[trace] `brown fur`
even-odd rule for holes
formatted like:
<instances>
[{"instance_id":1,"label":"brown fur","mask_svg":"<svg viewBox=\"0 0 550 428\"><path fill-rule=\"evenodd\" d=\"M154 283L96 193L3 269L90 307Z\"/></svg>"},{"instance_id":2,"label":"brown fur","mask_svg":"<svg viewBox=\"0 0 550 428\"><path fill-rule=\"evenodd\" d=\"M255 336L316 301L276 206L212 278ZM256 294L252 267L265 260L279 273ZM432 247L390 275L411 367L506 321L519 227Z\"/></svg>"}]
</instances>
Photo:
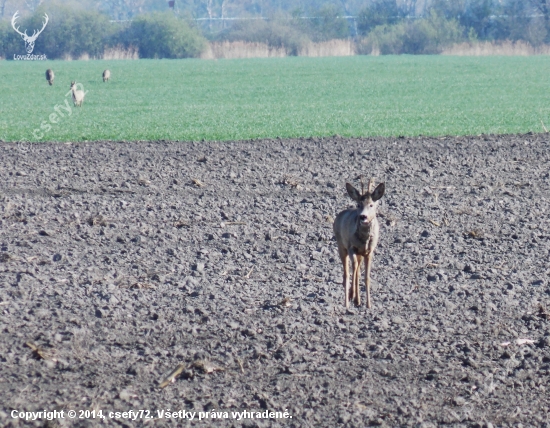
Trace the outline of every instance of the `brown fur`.
<instances>
[{"instance_id":1,"label":"brown fur","mask_svg":"<svg viewBox=\"0 0 550 428\"><path fill-rule=\"evenodd\" d=\"M45 75L48 82L50 86L53 85L54 80L55 76L53 70L49 69L47 69Z\"/></svg>"}]
</instances>

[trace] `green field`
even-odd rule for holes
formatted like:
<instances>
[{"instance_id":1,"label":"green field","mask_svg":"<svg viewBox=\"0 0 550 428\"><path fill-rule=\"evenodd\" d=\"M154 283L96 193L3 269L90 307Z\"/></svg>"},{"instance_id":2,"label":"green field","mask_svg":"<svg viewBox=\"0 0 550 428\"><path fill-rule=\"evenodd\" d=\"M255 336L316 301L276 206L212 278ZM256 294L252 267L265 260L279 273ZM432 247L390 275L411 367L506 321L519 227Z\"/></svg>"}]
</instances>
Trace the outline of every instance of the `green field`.
<instances>
[{"instance_id":1,"label":"green field","mask_svg":"<svg viewBox=\"0 0 550 428\"><path fill-rule=\"evenodd\" d=\"M6 141L158 140L227 140L269 137L326 136L337 134L345 136L367 136L464 135L468 134L542 132L541 120L550 128L550 56L527 57L357 56L341 58L307 58L301 57L236 60L193 60L85 61L0 61L0 139ZM75 109L67 94L71 80L77 80L88 91L82 109ZM50 66L56 74L54 87L48 86L43 73ZM65 105L66 99L72 109L61 118L55 111L55 105ZM112 70L112 81L104 85L100 76L104 68Z\"/></svg>"}]
</instances>

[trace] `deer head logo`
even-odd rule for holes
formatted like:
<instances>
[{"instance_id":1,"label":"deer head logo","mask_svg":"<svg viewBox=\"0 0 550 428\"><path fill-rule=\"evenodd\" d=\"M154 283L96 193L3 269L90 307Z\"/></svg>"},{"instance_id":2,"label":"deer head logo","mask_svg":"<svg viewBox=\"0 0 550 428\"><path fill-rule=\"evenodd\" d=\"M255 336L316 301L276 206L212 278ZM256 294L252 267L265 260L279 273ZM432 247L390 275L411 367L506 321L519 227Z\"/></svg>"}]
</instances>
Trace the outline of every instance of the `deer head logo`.
<instances>
[{"instance_id":1,"label":"deer head logo","mask_svg":"<svg viewBox=\"0 0 550 428\"><path fill-rule=\"evenodd\" d=\"M12 26L17 33L21 35L21 36L25 42L25 49L30 55L33 51L35 42L37 38L45 28L47 24L49 19L47 14L44 14L45 21L43 23L43 27L37 33L37 30L34 30L32 36L28 36L26 32L27 30L23 33L19 31L19 27L16 27L16 20L19 18L18 11L16 11L13 17L11 22Z\"/></svg>"}]
</instances>

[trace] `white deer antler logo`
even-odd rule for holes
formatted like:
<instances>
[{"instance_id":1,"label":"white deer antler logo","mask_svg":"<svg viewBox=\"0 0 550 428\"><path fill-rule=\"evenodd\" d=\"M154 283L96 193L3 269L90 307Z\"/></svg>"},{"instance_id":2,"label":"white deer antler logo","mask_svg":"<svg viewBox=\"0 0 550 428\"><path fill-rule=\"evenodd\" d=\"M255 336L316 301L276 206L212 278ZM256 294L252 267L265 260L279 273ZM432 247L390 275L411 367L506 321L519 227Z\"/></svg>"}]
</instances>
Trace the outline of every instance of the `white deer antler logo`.
<instances>
[{"instance_id":1,"label":"white deer antler logo","mask_svg":"<svg viewBox=\"0 0 550 428\"><path fill-rule=\"evenodd\" d=\"M23 33L19 31L19 27L16 27L15 25L18 18L18 11L16 11L13 17L11 22L12 26L17 33L20 34L25 42L25 49L30 55L33 51L35 42L37 38L45 28L47 24L49 19L47 14L44 14L45 22L44 20L42 29L37 32L37 30L34 31L32 36L28 36L26 32L27 30Z\"/></svg>"}]
</instances>

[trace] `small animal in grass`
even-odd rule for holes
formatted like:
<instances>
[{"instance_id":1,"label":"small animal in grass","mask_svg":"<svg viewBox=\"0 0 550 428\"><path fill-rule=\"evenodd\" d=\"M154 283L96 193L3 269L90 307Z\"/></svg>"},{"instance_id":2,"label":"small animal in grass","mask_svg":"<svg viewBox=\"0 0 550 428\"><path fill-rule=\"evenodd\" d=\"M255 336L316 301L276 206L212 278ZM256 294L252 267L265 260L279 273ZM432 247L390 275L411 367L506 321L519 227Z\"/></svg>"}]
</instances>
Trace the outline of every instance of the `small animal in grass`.
<instances>
[{"instance_id":1,"label":"small animal in grass","mask_svg":"<svg viewBox=\"0 0 550 428\"><path fill-rule=\"evenodd\" d=\"M51 69L47 69L45 74L47 82L48 82L50 86L53 85L55 76L53 70Z\"/></svg>"},{"instance_id":2,"label":"small animal in grass","mask_svg":"<svg viewBox=\"0 0 550 428\"><path fill-rule=\"evenodd\" d=\"M108 82L111 76L111 74L110 70L106 69L108 70L104 70L103 75L102 73L103 82Z\"/></svg>"},{"instance_id":3,"label":"small animal in grass","mask_svg":"<svg viewBox=\"0 0 550 428\"><path fill-rule=\"evenodd\" d=\"M381 183L374 187L374 179L370 179L367 192L363 193L354 188L350 183L345 183L348 194L357 204L356 208L344 210L338 214L334 222L333 227L343 268L343 283L345 294L345 306L349 309L349 301L353 300L357 306L361 305L359 280L361 275L361 262L365 260L365 279L367 308L371 308L370 285L370 277L373 255L379 239L379 225L376 215L378 204L385 192L385 183ZM351 258L352 278L350 287L349 274L349 262Z\"/></svg>"},{"instance_id":4,"label":"small animal in grass","mask_svg":"<svg viewBox=\"0 0 550 428\"><path fill-rule=\"evenodd\" d=\"M77 90L76 87L76 83L77 82L73 81L71 82L71 86L70 88L72 92L72 97L74 105L74 106L78 106L81 107L83 103L85 94L85 92L81 90Z\"/></svg>"}]
</instances>

